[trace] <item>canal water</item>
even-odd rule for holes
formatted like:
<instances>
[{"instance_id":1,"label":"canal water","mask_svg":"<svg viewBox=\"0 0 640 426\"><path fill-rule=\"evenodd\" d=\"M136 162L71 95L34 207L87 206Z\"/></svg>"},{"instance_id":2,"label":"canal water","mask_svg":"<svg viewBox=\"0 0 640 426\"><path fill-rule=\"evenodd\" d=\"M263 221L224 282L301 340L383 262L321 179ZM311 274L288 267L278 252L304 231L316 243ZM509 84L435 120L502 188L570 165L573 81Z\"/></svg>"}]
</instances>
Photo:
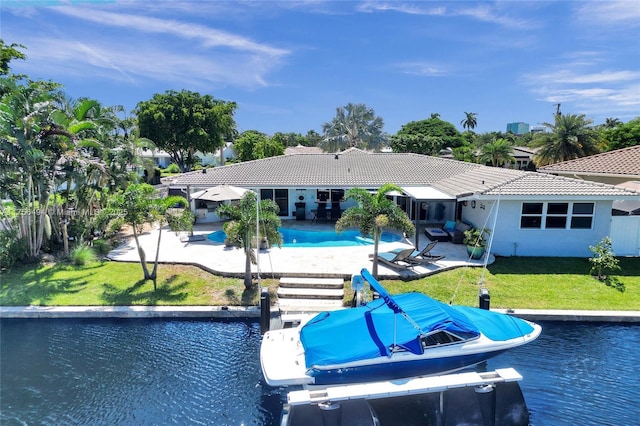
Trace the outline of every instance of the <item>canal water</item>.
<instances>
[{"instance_id":1,"label":"canal water","mask_svg":"<svg viewBox=\"0 0 640 426\"><path fill-rule=\"evenodd\" d=\"M258 356L260 341L259 323L250 321L148 320L135 319L67 320L0 320L0 424L5 425L199 425L278 425L285 393L282 389L266 387L262 382ZM520 384L529 411L531 425L640 425L640 382L637 372L640 347L640 326L622 325L558 323L543 323L543 334L535 342L491 359L483 369L513 367L525 377Z\"/></svg>"}]
</instances>

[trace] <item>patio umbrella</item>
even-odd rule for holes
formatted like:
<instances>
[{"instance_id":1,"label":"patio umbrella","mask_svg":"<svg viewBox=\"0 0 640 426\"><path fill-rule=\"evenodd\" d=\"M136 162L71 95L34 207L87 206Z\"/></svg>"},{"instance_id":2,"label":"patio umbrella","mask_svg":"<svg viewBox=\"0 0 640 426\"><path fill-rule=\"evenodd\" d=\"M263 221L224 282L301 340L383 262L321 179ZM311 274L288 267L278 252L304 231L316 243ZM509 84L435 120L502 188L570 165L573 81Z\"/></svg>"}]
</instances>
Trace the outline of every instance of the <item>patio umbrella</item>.
<instances>
[{"instance_id":1,"label":"patio umbrella","mask_svg":"<svg viewBox=\"0 0 640 426\"><path fill-rule=\"evenodd\" d=\"M196 192L191 194L191 199L218 202L235 200L239 200L250 189L227 185L219 185Z\"/></svg>"}]
</instances>

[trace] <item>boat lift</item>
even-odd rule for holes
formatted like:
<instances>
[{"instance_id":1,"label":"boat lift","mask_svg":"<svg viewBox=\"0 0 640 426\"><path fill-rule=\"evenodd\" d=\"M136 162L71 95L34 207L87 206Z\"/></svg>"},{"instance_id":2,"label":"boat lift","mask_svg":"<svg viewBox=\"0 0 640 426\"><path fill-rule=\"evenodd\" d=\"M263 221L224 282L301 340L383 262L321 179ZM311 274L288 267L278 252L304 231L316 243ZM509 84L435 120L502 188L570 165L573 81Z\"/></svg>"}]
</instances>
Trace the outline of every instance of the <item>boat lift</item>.
<instances>
[{"instance_id":1,"label":"boat lift","mask_svg":"<svg viewBox=\"0 0 640 426\"><path fill-rule=\"evenodd\" d=\"M449 392L457 389L472 388L467 391L477 395L480 416L488 419L482 424L497 425L496 421L500 416L500 404L496 402L496 387L511 383L519 389L517 383L523 378L514 368L505 368L487 372L468 372L435 376L418 377L379 382L362 383L321 388L314 387L289 392L283 412L282 425L292 426L299 425L313 425L320 418L323 425L344 426L351 424L363 424L380 425L376 412L370 406L369 401L391 398L415 396L438 393L438 406L435 414L438 424L450 424L446 417L445 396ZM370 423L363 423L363 413L367 413L371 412ZM513 425L528 424L528 413L525 419L514 421ZM506 393L510 394L519 393L522 406L524 406L524 399L520 392L514 392L510 388ZM460 410L471 409L467 406L458 409ZM517 397L515 403L520 403Z\"/></svg>"}]
</instances>

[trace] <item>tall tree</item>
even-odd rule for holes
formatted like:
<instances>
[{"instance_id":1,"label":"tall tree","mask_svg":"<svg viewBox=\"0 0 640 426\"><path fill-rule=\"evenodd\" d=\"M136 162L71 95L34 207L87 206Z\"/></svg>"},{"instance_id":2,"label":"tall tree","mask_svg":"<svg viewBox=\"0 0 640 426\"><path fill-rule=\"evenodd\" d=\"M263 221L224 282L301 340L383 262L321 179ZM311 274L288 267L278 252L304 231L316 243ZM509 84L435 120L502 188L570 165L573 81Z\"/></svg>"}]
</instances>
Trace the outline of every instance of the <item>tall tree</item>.
<instances>
[{"instance_id":1,"label":"tall tree","mask_svg":"<svg viewBox=\"0 0 640 426\"><path fill-rule=\"evenodd\" d=\"M391 136L391 145L394 152L409 152L428 155L438 155L439 151L445 148L456 148L465 145L464 140L461 134L452 123L447 122L440 119L439 114L433 113L430 118L423 120L410 122L402 126L400 130L395 135Z\"/></svg>"},{"instance_id":2,"label":"tall tree","mask_svg":"<svg viewBox=\"0 0 640 426\"><path fill-rule=\"evenodd\" d=\"M346 191L345 198L355 200L358 205L346 209L340 218L336 223L335 228L338 233L350 227L357 227L363 236L371 236L374 241L373 266L372 275L377 278L378 272L378 250L380 238L385 228L400 230L410 237L415 234L415 226L405 212L386 195L393 191L401 192L401 188L396 185L388 183L379 188L375 195L362 188L352 188Z\"/></svg>"},{"instance_id":3,"label":"tall tree","mask_svg":"<svg viewBox=\"0 0 640 426\"><path fill-rule=\"evenodd\" d=\"M187 231L192 228L193 220L193 215L189 209L187 200L183 197L175 196L160 198L153 187L147 184L131 184L125 191L113 197L111 201L111 207L122 212L125 222L131 226L145 280L152 280L156 291L157 272L162 233L162 228L168 223L172 231ZM155 224L159 224L155 257L153 269L149 271L145 252L139 241L139 235L145 224ZM177 212L173 207L180 206Z\"/></svg>"},{"instance_id":4,"label":"tall tree","mask_svg":"<svg viewBox=\"0 0 640 426\"><path fill-rule=\"evenodd\" d=\"M624 123L619 124L613 128L606 129L603 133L603 140L607 150L611 150L620 149L633 146L640 145L640 117L639 117Z\"/></svg>"},{"instance_id":5,"label":"tall tree","mask_svg":"<svg viewBox=\"0 0 640 426\"><path fill-rule=\"evenodd\" d=\"M540 148L535 158L536 165L541 166L574 159L595 154L599 152L597 147L598 137L597 131L591 127L592 120L586 119L584 114L558 114L554 114L554 123L541 123L552 131L549 133L545 133L535 140L534 145Z\"/></svg>"},{"instance_id":6,"label":"tall tree","mask_svg":"<svg viewBox=\"0 0 640 426\"><path fill-rule=\"evenodd\" d=\"M257 263L257 255L254 251L254 247L259 248L258 239L265 238L269 243L280 247L282 243L282 236L278 229L282 223L279 214L279 206L272 200L261 200L257 207L257 194L252 191L247 191L238 205L226 204L219 207L216 212L221 217L232 219L225 223L223 227L227 237L230 241L242 247L245 254L245 265L244 284L247 289L252 288L251 265Z\"/></svg>"},{"instance_id":7,"label":"tall tree","mask_svg":"<svg viewBox=\"0 0 640 426\"><path fill-rule=\"evenodd\" d=\"M614 128L623 123L617 118L606 118L605 120L604 127L607 128Z\"/></svg>"},{"instance_id":8,"label":"tall tree","mask_svg":"<svg viewBox=\"0 0 640 426\"><path fill-rule=\"evenodd\" d=\"M26 48L23 45L14 43L10 45L6 45L3 39L0 39L0 75L8 75L10 71L9 63L15 59L25 59L26 55L20 50Z\"/></svg>"},{"instance_id":9,"label":"tall tree","mask_svg":"<svg viewBox=\"0 0 640 426\"><path fill-rule=\"evenodd\" d=\"M512 153L513 148L509 141L500 138L493 141L493 142L486 144L481 147L481 154L479 157L479 161L487 164L487 163L495 167L499 167L516 161Z\"/></svg>"},{"instance_id":10,"label":"tall tree","mask_svg":"<svg viewBox=\"0 0 640 426\"><path fill-rule=\"evenodd\" d=\"M189 171L196 161L195 152L211 153L224 146L225 138L230 138L234 134L236 125L233 116L235 110L237 106L235 102L227 102L215 99L211 96L183 90L179 92L169 90L163 94L155 94L151 100L138 103L135 112L138 118L138 124L141 137L151 139L157 147L166 151L182 171Z\"/></svg>"},{"instance_id":11,"label":"tall tree","mask_svg":"<svg viewBox=\"0 0 640 426\"><path fill-rule=\"evenodd\" d=\"M284 146L277 137L270 138L263 133L256 130L249 130L240 134L234 144L234 148L236 151L238 156L238 160L242 162L276 156L284 154Z\"/></svg>"},{"instance_id":12,"label":"tall tree","mask_svg":"<svg viewBox=\"0 0 640 426\"><path fill-rule=\"evenodd\" d=\"M348 147L357 147L363 149L372 149L377 150L381 148L386 139L383 131L384 123L382 118L375 115L374 110L363 104L354 104L350 103L343 107L338 107L336 111L336 116L329 122L323 124L323 128L324 136L322 145L325 151L335 151L342 150Z\"/></svg>"},{"instance_id":13,"label":"tall tree","mask_svg":"<svg viewBox=\"0 0 640 426\"><path fill-rule=\"evenodd\" d=\"M460 124L463 126L463 129L472 130L476 128L477 124L477 113L471 112L465 112L465 119L462 120Z\"/></svg>"}]
</instances>

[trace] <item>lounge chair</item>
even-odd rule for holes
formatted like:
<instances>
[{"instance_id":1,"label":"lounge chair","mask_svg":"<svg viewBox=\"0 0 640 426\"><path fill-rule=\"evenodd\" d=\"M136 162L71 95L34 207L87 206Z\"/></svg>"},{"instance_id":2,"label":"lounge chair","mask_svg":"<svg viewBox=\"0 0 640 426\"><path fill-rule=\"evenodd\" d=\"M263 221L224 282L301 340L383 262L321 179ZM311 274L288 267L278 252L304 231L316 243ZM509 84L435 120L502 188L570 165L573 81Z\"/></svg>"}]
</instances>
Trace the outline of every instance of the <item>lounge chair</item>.
<instances>
[{"instance_id":1,"label":"lounge chair","mask_svg":"<svg viewBox=\"0 0 640 426\"><path fill-rule=\"evenodd\" d=\"M408 262L414 264L426 264L434 262L443 259L446 255L436 255L430 253L433 248L437 245L437 241L432 241L424 247L421 251L416 250L405 260Z\"/></svg>"},{"instance_id":2,"label":"lounge chair","mask_svg":"<svg viewBox=\"0 0 640 426\"><path fill-rule=\"evenodd\" d=\"M414 265L407 260L412 254L414 251L414 247L406 249L401 249L397 251L393 252L384 252L378 253L377 259L380 262L395 269L405 269Z\"/></svg>"}]
</instances>

